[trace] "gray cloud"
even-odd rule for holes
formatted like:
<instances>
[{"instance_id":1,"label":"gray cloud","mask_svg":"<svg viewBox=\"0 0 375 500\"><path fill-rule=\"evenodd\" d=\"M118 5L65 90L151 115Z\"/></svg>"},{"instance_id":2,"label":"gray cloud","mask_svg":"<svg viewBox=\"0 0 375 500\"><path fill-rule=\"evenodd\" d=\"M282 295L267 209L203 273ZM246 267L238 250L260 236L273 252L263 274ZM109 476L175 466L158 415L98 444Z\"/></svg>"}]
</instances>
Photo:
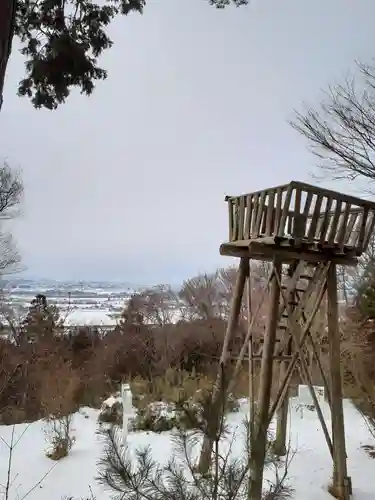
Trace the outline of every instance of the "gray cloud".
<instances>
[{"instance_id":1,"label":"gray cloud","mask_svg":"<svg viewBox=\"0 0 375 500\"><path fill-rule=\"evenodd\" d=\"M29 274L63 278L114 278L139 282L178 281L193 273L229 263L218 254L219 243L227 236L227 215L224 195L249 191L295 179L307 180L314 161L301 138L289 127L287 120L304 99L311 101L319 98L319 90L353 66L354 58L372 58L374 3L367 1L336 0L307 2L256 0L247 8L217 11L202 0L150 2L143 17L134 15L117 21L112 29L115 45L102 60L110 75L89 99L75 94L57 112L35 111L27 100L16 97L17 80L23 75L23 61L16 51L12 57L5 89L5 100L0 119L0 151L2 156L23 169L26 189L24 215L15 225L15 233Z\"/></svg>"}]
</instances>

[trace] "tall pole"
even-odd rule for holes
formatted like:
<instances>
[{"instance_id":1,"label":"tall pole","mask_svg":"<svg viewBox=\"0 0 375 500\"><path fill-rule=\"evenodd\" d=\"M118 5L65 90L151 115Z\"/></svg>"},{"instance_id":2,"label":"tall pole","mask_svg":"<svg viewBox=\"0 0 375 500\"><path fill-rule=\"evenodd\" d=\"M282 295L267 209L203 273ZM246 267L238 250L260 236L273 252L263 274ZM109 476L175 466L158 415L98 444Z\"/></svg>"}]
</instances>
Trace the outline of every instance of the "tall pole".
<instances>
[{"instance_id":1,"label":"tall pole","mask_svg":"<svg viewBox=\"0 0 375 500\"><path fill-rule=\"evenodd\" d=\"M289 410L289 388L277 414L276 431L275 440L273 444L273 452L278 456L286 456L287 423ZM280 382L284 380L288 369L289 361L280 361ZM292 338L289 331L289 339L285 354L290 356L292 353ZM289 293L287 299L291 305L295 303L295 289L292 289ZM296 264L289 266L288 273L288 277L291 278L296 269Z\"/></svg>"},{"instance_id":2,"label":"tall pole","mask_svg":"<svg viewBox=\"0 0 375 500\"><path fill-rule=\"evenodd\" d=\"M276 272L280 277L282 265L280 261L275 259L273 263L270 299L270 308L263 346L258 395L258 401L256 411L256 420L252 445L250 461L250 470L249 499L254 500L261 500L262 496L262 490L264 466L267 442L268 426L273 373L273 358L276 340L276 335L278 323L278 313L280 297L280 289L275 274Z\"/></svg>"},{"instance_id":3,"label":"tall pole","mask_svg":"<svg viewBox=\"0 0 375 500\"><path fill-rule=\"evenodd\" d=\"M341 358L340 335L338 324L337 276L336 271L336 265L331 263L328 271L327 280L327 293L329 357L329 362L331 389L332 442L333 446L333 460L334 464L333 473L333 481L332 488L335 495L340 500L349 500L351 491L350 481L347 476L346 452L344 423L343 406L341 366Z\"/></svg>"},{"instance_id":4,"label":"tall pole","mask_svg":"<svg viewBox=\"0 0 375 500\"><path fill-rule=\"evenodd\" d=\"M248 367L249 385L249 411L250 409L249 422L250 426L249 433L250 449L253 438L255 417L255 382L254 378L255 374L254 365L254 354L253 335L251 331L248 345L248 349L249 363ZM249 264L249 270L247 282L247 312L248 332L252 330L252 320L253 316L252 311L252 294L251 271L251 267Z\"/></svg>"},{"instance_id":5,"label":"tall pole","mask_svg":"<svg viewBox=\"0 0 375 500\"><path fill-rule=\"evenodd\" d=\"M219 424L220 415L219 413L222 407L219 403L221 397L226 396L223 392L226 392L226 387L223 387L223 374L229 358L229 347L230 343L238 324L238 320L240 315L242 299L246 281L248 276L249 258L241 258L235 287L232 302L228 323L223 345L218 374L212 393L212 411L217 414L213 415L213 418L216 419L217 427ZM200 456L198 468L201 474L207 473L211 465L211 457L214 440L212 436L205 435Z\"/></svg>"}]
</instances>

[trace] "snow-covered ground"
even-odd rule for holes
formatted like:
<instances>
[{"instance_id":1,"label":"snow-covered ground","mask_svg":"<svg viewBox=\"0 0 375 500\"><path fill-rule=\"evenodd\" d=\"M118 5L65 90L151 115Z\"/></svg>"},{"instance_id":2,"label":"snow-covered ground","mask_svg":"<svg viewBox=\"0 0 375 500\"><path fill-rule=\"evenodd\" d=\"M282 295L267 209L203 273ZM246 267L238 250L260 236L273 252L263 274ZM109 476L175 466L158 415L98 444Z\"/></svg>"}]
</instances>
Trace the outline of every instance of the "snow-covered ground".
<instances>
[{"instance_id":1,"label":"snow-covered ground","mask_svg":"<svg viewBox=\"0 0 375 500\"><path fill-rule=\"evenodd\" d=\"M89 310L81 308L77 308L67 313L64 324L68 326L84 325L99 326L114 326L117 324L118 320L115 315L112 315L110 311L106 310L95 309Z\"/></svg>"},{"instance_id":2,"label":"snow-covered ground","mask_svg":"<svg viewBox=\"0 0 375 500\"><path fill-rule=\"evenodd\" d=\"M41 483L27 498L31 500L60 500L63 496L89 497L91 489L97 499L106 500L111 498L110 493L96 483L97 462L103 447L102 439L97 433L98 426L97 421L98 411L87 408L75 415L73 428L76 441L69 456L58 462ZM326 491L332 468L329 454L316 412L305 409L301 412L298 398L293 398L290 413L290 435L292 448L296 450L289 472L290 483L295 489L294 498L298 500L328 500L332 498ZM24 424L16 426L16 435L19 436L27 429L14 450L12 469L12 491L9 500L21 499L55 464L44 456L45 438L42 421L28 425ZM355 500L373 500L375 496L375 460L370 458L362 447L372 443L372 439L361 417L347 400L345 406L348 464L349 474L352 479ZM129 444L131 448L151 446L155 459L164 462L172 452L171 433L156 434L143 432L129 434ZM1 426L0 431L0 484L5 485L8 467L8 451L4 441L9 442L11 438L12 427ZM247 403L241 406L240 412L229 415L228 419L231 427L234 431L240 427L244 416L249 410ZM237 454L243 445L239 433L234 445L233 453ZM323 411L329 425L329 408L323 403Z\"/></svg>"}]
</instances>

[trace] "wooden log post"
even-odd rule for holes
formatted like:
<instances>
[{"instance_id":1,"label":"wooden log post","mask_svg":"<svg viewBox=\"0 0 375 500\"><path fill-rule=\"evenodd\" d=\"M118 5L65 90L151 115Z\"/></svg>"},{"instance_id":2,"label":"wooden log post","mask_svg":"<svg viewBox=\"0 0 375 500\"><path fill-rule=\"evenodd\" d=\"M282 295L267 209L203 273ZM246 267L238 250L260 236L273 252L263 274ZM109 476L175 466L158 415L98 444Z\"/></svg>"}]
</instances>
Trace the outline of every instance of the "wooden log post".
<instances>
[{"instance_id":1,"label":"wooden log post","mask_svg":"<svg viewBox=\"0 0 375 500\"><path fill-rule=\"evenodd\" d=\"M268 426L273 373L273 358L276 340L276 334L278 323L278 314L280 294L280 288L278 282L274 273L271 282L270 303L270 310L268 318L268 322L265 334L261 364L255 427L251 444L250 461L249 499L254 500L261 500L262 494L263 474L267 442ZM281 262L275 259L273 263L274 268L274 272L280 275L281 267Z\"/></svg>"},{"instance_id":2,"label":"wooden log post","mask_svg":"<svg viewBox=\"0 0 375 500\"><path fill-rule=\"evenodd\" d=\"M332 262L328 271L327 280L328 338L329 346L329 365L331 389L332 438L333 452L333 479L331 489L331 493L340 500L349 500L351 493L351 482L347 475L347 470L345 438L342 392L342 387L340 341L340 336L338 324L337 278L336 271L336 265Z\"/></svg>"},{"instance_id":3,"label":"wooden log post","mask_svg":"<svg viewBox=\"0 0 375 500\"><path fill-rule=\"evenodd\" d=\"M247 303L248 325L248 333L249 337L248 346L248 357L249 365L248 363L249 387L249 432L248 436L249 440L249 448L251 448L251 443L253 438L255 421L255 408L256 404L255 377L254 348L253 331L253 322L252 299L251 267L249 265L249 272L247 282Z\"/></svg>"},{"instance_id":4,"label":"wooden log post","mask_svg":"<svg viewBox=\"0 0 375 500\"><path fill-rule=\"evenodd\" d=\"M230 359L229 346L231 340L237 327L240 314L243 294L247 277L249 273L249 258L241 258L240 264L237 276L228 323L223 345L219 368L216 381L213 389L212 398L212 407L213 411L218 411L221 406L217 403L223 395L223 373L229 359ZM209 471L211 463L211 457L214 440L212 436L205 435L203 442L199 462L198 469L201 474L205 474ZM212 417L217 420L217 426L219 423L220 415L218 414Z\"/></svg>"},{"instance_id":5,"label":"wooden log post","mask_svg":"<svg viewBox=\"0 0 375 500\"><path fill-rule=\"evenodd\" d=\"M287 422L289 410L289 388L286 392L284 399L277 414L276 433L273 445L273 451L276 456L285 456L287 451L286 449L287 427ZM280 364L280 384L285 378L289 363L288 361L282 361ZM287 297L289 302L294 303L295 301L295 288L290 290ZM292 338L290 337L286 349L285 355L292 355ZM296 265L289 267L288 275L291 279L296 269Z\"/></svg>"},{"instance_id":6,"label":"wooden log post","mask_svg":"<svg viewBox=\"0 0 375 500\"><path fill-rule=\"evenodd\" d=\"M255 374L254 369L254 348L253 344L252 323L253 314L252 313L252 289L251 276L250 265L249 267L249 272L247 281L246 286L247 284L247 327L250 334L248 344L248 359L249 363L248 365L249 387L249 400L250 406L254 398L254 378Z\"/></svg>"},{"instance_id":7,"label":"wooden log post","mask_svg":"<svg viewBox=\"0 0 375 500\"><path fill-rule=\"evenodd\" d=\"M287 452L286 446L287 432L287 424L289 409L289 389L287 389L285 394L284 399L277 414L276 431L275 440L273 444L273 451L276 456L285 456ZM285 378L290 361L281 361L280 366L280 384ZM291 339L288 345L286 354L291 356Z\"/></svg>"}]
</instances>

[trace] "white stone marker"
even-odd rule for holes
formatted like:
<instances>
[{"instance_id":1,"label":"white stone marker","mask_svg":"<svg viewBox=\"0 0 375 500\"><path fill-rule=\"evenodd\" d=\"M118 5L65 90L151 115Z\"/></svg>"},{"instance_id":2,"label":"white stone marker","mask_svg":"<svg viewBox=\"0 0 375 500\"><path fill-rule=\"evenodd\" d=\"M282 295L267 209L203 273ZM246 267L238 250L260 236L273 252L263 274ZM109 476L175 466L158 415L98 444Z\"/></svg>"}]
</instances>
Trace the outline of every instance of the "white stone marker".
<instances>
[{"instance_id":1,"label":"white stone marker","mask_svg":"<svg viewBox=\"0 0 375 500\"><path fill-rule=\"evenodd\" d=\"M300 384L298 388L298 397L301 404L308 406L312 406L314 403L308 386L306 385ZM313 386L317 399L319 403L320 404L324 403L325 398L324 391L324 387L320 386Z\"/></svg>"},{"instance_id":2,"label":"white stone marker","mask_svg":"<svg viewBox=\"0 0 375 500\"><path fill-rule=\"evenodd\" d=\"M121 385L121 392L123 408L123 444L125 445L127 440L128 434L128 425L129 421L132 416L133 409L132 406L132 394L131 389L129 384L125 383Z\"/></svg>"}]
</instances>

